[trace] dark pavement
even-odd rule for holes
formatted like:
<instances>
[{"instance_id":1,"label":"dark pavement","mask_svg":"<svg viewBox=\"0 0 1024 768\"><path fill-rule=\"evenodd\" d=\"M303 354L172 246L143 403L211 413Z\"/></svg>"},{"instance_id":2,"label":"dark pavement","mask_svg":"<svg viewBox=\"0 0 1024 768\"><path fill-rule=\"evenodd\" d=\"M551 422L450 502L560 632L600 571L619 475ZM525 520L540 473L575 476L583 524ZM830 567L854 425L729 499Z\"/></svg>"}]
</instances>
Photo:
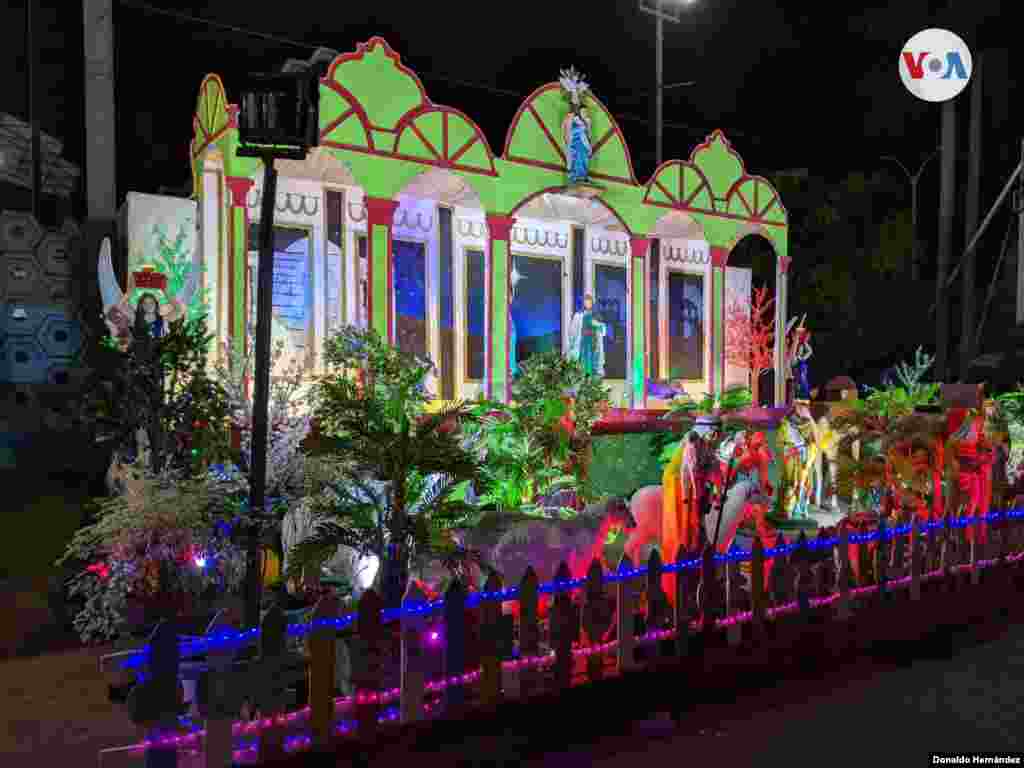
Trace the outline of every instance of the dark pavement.
<instances>
[{"instance_id":1,"label":"dark pavement","mask_svg":"<svg viewBox=\"0 0 1024 768\"><path fill-rule=\"evenodd\" d=\"M668 717L624 725L623 733L609 735L590 745L567 744L564 751L521 763L536 768L638 768L678 766L869 766L881 768L930 765L929 752L1024 751L1024 625L991 625L937 635L915 647L916 660L901 658L877 648L871 656L813 680L786 680L774 688L728 695L683 714L678 726Z\"/></svg>"}]
</instances>

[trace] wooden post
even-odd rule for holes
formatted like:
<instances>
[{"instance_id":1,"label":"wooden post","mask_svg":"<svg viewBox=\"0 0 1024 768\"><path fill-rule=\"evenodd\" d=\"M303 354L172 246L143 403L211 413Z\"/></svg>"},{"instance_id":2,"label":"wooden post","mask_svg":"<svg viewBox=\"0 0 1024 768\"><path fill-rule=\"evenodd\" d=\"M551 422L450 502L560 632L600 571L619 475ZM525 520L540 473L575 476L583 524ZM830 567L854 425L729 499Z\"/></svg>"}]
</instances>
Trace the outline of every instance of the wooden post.
<instances>
[{"instance_id":1,"label":"wooden post","mask_svg":"<svg viewBox=\"0 0 1024 768\"><path fill-rule=\"evenodd\" d=\"M701 623L701 631L704 641L704 648L708 647L712 635L716 628L719 608L717 575L715 571L714 548L709 544L704 547L702 557L701 580L698 589L698 607Z\"/></svg>"},{"instance_id":2,"label":"wooden post","mask_svg":"<svg viewBox=\"0 0 1024 768\"><path fill-rule=\"evenodd\" d=\"M910 599L915 602L920 600L921 594L922 559L921 555L920 536L920 524L918 516L915 514L912 519L911 526L910 540L909 544L910 548Z\"/></svg>"},{"instance_id":3,"label":"wooden post","mask_svg":"<svg viewBox=\"0 0 1024 768\"><path fill-rule=\"evenodd\" d=\"M132 723L148 727L147 740L156 741L167 734L163 732L177 727L178 691L178 676L180 664L180 654L176 629L169 621L163 621L155 628L148 641L147 676L144 682L133 687L126 701ZM177 746L154 745L147 748L145 755L145 768L176 768L178 761Z\"/></svg>"},{"instance_id":4,"label":"wooden post","mask_svg":"<svg viewBox=\"0 0 1024 768\"><path fill-rule=\"evenodd\" d=\"M977 586L980 582L981 569L982 567L981 562L984 558L982 541L981 537L982 533L982 516L980 509L975 511L974 519L972 523L973 529L970 545L971 583Z\"/></svg>"},{"instance_id":5,"label":"wooden post","mask_svg":"<svg viewBox=\"0 0 1024 768\"><path fill-rule=\"evenodd\" d=\"M488 711L496 710L501 698L502 677L501 656L499 650L501 627L501 603L496 600L483 600L480 604L480 624L481 662L480 694L481 706ZM502 581L500 575L492 569L484 584L484 593L496 593L502 591Z\"/></svg>"},{"instance_id":6,"label":"wooden post","mask_svg":"<svg viewBox=\"0 0 1024 768\"><path fill-rule=\"evenodd\" d=\"M401 629L400 707L402 724L415 722L423 718L425 683L423 636L427 624L425 614L413 609L421 608L427 604L427 597L415 580L409 580L402 604Z\"/></svg>"},{"instance_id":7,"label":"wooden post","mask_svg":"<svg viewBox=\"0 0 1024 768\"><path fill-rule=\"evenodd\" d=\"M635 600L633 580L634 576L625 576L616 583L617 609L617 663L619 672L623 673L632 669L636 666L635 657L634 612ZM620 560L617 570L619 574L625 574L633 570L633 564L630 558L624 554Z\"/></svg>"},{"instance_id":8,"label":"wooden post","mask_svg":"<svg viewBox=\"0 0 1024 768\"><path fill-rule=\"evenodd\" d=\"M462 715L466 701L466 689L460 678L466 673L466 624L465 617L467 592L460 580L454 579L445 594L444 612L445 622L444 674L447 684L443 696L445 716L456 720Z\"/></svg>"},{"instance_id":9,"label":"wooden post","mask_svg":"<svg viewBox=\"0 0 1024 768\"><path fill-rule=\"evenodd\" d=\"M259 740L259 762L263 763L282 759L285 755L284 744L285 729L277 720L285 712L287 705L287 681L284 676L287 665L287 649L286 645L287 623L283 611L279 605L273 605L264 614L261 621L259 667L257 684L260 690L252 697L261 717L270 718L273 724L262 731Z\"/></svg>"},{"instance_id":10,"label":"wooden post","mask_svg":"<svg viewBox=\"0 0 1024 768\"><path fill-rule=\"evenodd\" d=\"M311 618L312 627L307 640L309 659L309 678L308 689L311 725L314 744L318 747L327 747L333 739L334 698L335 684L335 647L337 627L332 623L339 617L339 601L333 596L326 596L318 601ZM354 660L353 677L360 670Z\"/></svg>"},{"instance_id":11,"label":"wooden post","mask_svg":"<svg viewBox=\"0 0 1024 768\"><path fill-rule=\"evenodd\" d=\"M879 601L884 601L887 597L889 553L888 548L888 533L884 517L879 517L877 530L878 538L878 545L875 552L874 564L875 576L878 587L877 595Z\"/></svg>"},{"instance_id":12,"label":"wooden post","mask_svg":"<svg viewBox=\"0 0 1024 768\"><path fill-rule=\"evenodd\" d=\"M232 667L236 654L234 649L214 646L207 651L208 680L204 696L200 696L200 712L205 719L205 768L231 768L233 761L233 740L232 725L240 710L241 700L238 689L232 689ZM217 614L205 630L206 636L215 636L234 631L223 612Z\"/></svg>"},{"instance_id":13,"label":"wooden post","mask_svg":"<svg viewBox=\"0 0 1024 768\"><path fill-rule=\"evenodd\" d=\"M795 575L794 589L799 613L802 621L808 620L810 613L810 597L811 587L810 556L805 532L801 529L797 541L797 548L791 561L794 567Z\"/></svg>"},{"instance_id":14,"label":"wooden post","mask_svg":"<svg viewBox=\"0 0 1024 768\"><path fill-rule=\"evenodd\" d=\"M669 624L669 606L667 598L662 587L662 578L663 568L661 555L658 549L653 549L649 557L646 584L648 612L647 617L647 632L663 631ZM660 640L655 642L653 656L656 661L667 655L667 644Z\"/></svg>"},{"instance_id":15,"label":"wooden post","mask_svg":"<svg viewBox=\"0 0 1024 768\"><path fill-rule=\"evenodd\" d=\"M840 527L838 549L838 555L839 563L836 576L838 597L836 604L836 618L840 621L847 621L851 616L850 595L851 569L849 555L849 527L844 525Z\"/></svg>"},{"instance_id":16,"label":"wooden post","mask_svg":"<svg viewBox=\"0 0 1024 768\"><path fill-rule=\"evenodd\" d=\"M725 612L726 616L734 619L726 625L726 634L727 644L731 647L736 647L740 645L742 637L742 626L734 618L741 612L742 577L738 560L732 559L735 554L737 548L731 546L725 564L726 591L725 600Z\"/></svg>"},{"instance_id":17,"label":"wooden post","mask_svg":"<svg viewBox=\"0 0 1024 768\"><path fill-rule=\"evenodd\" d=\"M689 647L690 627L691 614L690 609L690 586L693 582L691 569L685 568L680 568L676 571L675 582L675 610L674 622L676 630L675 648L677 656L682 657L687 655ZM692 558L689 554L681 544L675 557L677 565Z\"/></svg>"},{"instance_id":18,"label":"wooden post","mask_svg":"<svg viewBox=\"0 0 1024 768\"><path fill-rule=\"evenodd\" d=\"M764 545L759 535L754 538L751 551L751 594L752 628L755 638L762 636L764 632L767 613L767 609L764 579Z\"/></svg>"},{"instance_id":19,"label":"wooden post","mask_svg":"<svg viewBox=\"0 0 1024 768\"><path fill-rule=\"evenodd\" d=\"M857 549L857 556L859 576L859 581L858 586L865 586L871 583L871 576L872 564L869 552L870 548L869 542L864 541L858 544Z\"/></svg>"},{"instance_id":20,"label":"wooden post","mask_svg":"<svg viewBox=\"0 0 1024 768\"><path fill-rule=\"evenodd\" d=\"M572 645L574 634L574 613L570 592L563 590L555 591L550 618L551 644L555 653L554 680L556 690L563 690L570 687L574 662L572 651ZM554 579L556 584L568 582L573 578L566 562L562 561L557 568Z\"/></svg>"},{"instance_id":21,"label":"wooden post","mask_svg":"<svg viewBox=\"0 0 1024 768\"><path fill-rule=\"evenodd\" d=\"M778 551L773 555L770 573L771 583L770 587L772 599L776 606L782 606L788 602L791 585L788 579L788 557L785 552ZM781 535L777 540L776 551L787 545Z\"/></svg>"},{"instance_id":22,"label":"wooden post","mask_svg":"<svg viewBox=\"0 0 1024 768\"><path fill-rule=\"evenodd\" d=\"M603 580L603 573L600 561L593 559L588 569L584 590L583 627L587 637L588 645L592 648L601 644L610 626L612 616L609 607L609 601L604 589ZM587 674L590 681L597 681L603 677L604 665L604 653L590 653L587 657L586 664Z\"/></svg>"},{"instance_id":23,"label":"wooden post","mask_svg":"<svg viewBox=\"0 0 1024 768\"><path fill-rule=\"evenodd\" d=\"M538 657L540 636L538 620L538 582L536 573L532 566L528 565L520 582L519 599L520 614L519 643L520 660L524 661ZM520 693L523 698L527 698L538 689L540 674L532 665L525 665L518 670Z\"/></svg>"},{"instance_id":24,"label":"wooden post","mask_svg":"<svg viewBox=\"0 0 1024 768\"><path fill-rule=\"evenodd\" d=\"M368 589L361 596L357 607L355 649L352 662L352 680L355 691L355 705L354 710L358 740L368 742L374 739L378 731L378 720L381 704L377 696L383 687L385 657L388 649L387 631L382 622L383 599L374 589Z\"/></svg>"}]
</instances>

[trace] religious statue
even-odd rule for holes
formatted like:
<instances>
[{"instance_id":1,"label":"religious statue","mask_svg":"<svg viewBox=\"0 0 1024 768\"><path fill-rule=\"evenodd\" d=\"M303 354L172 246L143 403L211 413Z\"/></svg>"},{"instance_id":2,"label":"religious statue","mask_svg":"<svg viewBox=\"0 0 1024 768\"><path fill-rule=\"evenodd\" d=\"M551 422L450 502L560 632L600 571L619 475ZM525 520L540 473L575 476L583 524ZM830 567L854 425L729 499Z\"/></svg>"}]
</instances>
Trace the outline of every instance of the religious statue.
<instances>
[{"instance_id":1,"label":"religious statue","mask_svg":"<svg viewBox=\"0 0 1024 768\"><path fill-rule=\"evenodd\" d=\"M570 112L563 122L562 129L568 157L568 175L570 184L584 183L589 180L589 166L593 151L590 137L591 123L587 113L587 109L583 102L585 96L589 90L589 86L574 68L561 71L560 83L570 103Z\"/></svg>"},{"instance_id":2,"label":"religious statue","mask_svg":"<svg viewBox=\"0 0 1024 768\"><path fill-rule=\"evenodd\" d=\"M570 329L569 356L580 363L585 373L603 378L604 374L604 346L603 341L607 331L606 325L598 320L593 312L594 298L590 293L584 297L583 310L574 314Z\"/></svg>"},{"instance_id":3,"label":"religious statue","mask_svg":"<svg viewBox=\"0 0 1024 768\"><path fill-rule=\"evenodd\" d=\"M114 273L111 256L111 243L109 238L105 238L101 246L98 262L98 280L103 306L103 317L112 337L123 351L131 342L133 328L144 327L153 338L160 338L165 334L170 323L185 317L187 304L196 290L197 271L193 270L183 290L166 304L161 305L155 293L147 292L142 295L133 309L129 298L135 287L165 287L166 277L157 273L133 273L129 275L128 294L121 291ZM139 285L141 279L146 285Z\"/></svg>"},{"instance_id":4,"label":"religious statue","mask_svg":"<svg viewBox=\"0 0 1024 768\"><path fill-rule=\"evenodd\" d=\"M813 353L810 343L810 331L804 326L805 314L796 326L797 318L790 319L787 329L788 344L787 349L787 380L792 380L794 389L794 399L810 400L809 365L809 360Z\"/></svg>"},{"instance_id":5,"label":"religious statue","mask_svg":"<svg viewBox=\"0 0 1024 768\"><path fill-rule=\"evenodd\" d=\"M510 288L508 318L509 348L509 375L513 379L518 375L519 369L517 361L516 349L517 343L517 330L511 308L515 297L516 288L518 283L525 278L514 266L510 278Z\"/></svg>"}]
</instances>

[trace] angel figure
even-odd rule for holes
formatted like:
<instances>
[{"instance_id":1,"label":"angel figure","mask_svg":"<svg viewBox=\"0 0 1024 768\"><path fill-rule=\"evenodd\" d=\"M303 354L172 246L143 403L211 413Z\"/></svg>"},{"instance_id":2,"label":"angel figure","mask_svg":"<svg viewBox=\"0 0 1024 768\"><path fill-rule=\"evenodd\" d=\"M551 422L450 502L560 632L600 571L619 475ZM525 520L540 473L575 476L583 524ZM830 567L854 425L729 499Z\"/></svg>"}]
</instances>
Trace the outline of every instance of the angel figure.
<instances>
[{"instance_id":1,"label":"angel figure","mask_svg":"<svg viewBox=\"0 0 1024 768\"><path fill-rule=\"evenodd\" d=\"M580 363L585 373L603 378L604 374L604 337L607 331L605 324L599 321L593 312L594 298L590 293L584 296L583 311L574 314L570 329L569 357Z\"/></svg>"},{"instance_id":2,"label":"angel figure","mask_svg":"<svg viewBox=\"0 0 1024 768\"><path fill-rule=\"evenodd\" d=\"M160 338L165 334L170 323L185 317L186 308L196 289L197 270L192 271L182 291L168 303L161 305L155 294L147 292L140 297L136 307L132 307L129 298L134 289L134 277L130 274L127 294L121 291L114 273L111 256L111 243L109 238L105 238L101 246L98 262L98 280L103 306L103 317L112 336L123 352L131 342L133 328L143 324L153 338Z\"/></svg>"},{"instance_id":3,"label":"angel figure","mask_svg":"<svg viewBox=\"0 0 1024 768\"><path fill-rule=\"evenodd\" d=\"M796 399L806 400L810 398L809 369L809 360L813 353L810 343L810 332L804 325L806 314L797 322L797 318L792 318L787 325L786 334L788 341L786 357L788 363L786 373L787 381L793 381L794 395Z\"/></svg>"},{"instance_id":4,"label":"angel figure","mask_svg":"<svg viewBox=\"0 0 1024 768\"><path fill-rule=\"evenodd\" d=\"M590 138L591 122L583 99L590 88L574 67L561 72L560 83L570 102L570 112L563 122L562 131L568 154L568 176L571 185L589 180L589 166L593 151Z\"/></svg>"}]
</instances>

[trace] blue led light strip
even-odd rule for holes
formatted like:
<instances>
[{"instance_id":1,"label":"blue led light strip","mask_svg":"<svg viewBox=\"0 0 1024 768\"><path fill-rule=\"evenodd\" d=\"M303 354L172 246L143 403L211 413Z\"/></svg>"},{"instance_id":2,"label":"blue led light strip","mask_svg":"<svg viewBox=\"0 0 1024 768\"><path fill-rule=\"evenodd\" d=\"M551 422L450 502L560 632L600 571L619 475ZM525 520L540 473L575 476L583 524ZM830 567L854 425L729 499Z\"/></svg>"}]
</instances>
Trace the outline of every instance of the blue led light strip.
<instances>
[{"instance_id":1,"label":"blue led light strip","mask_svg":"<svg viewBox=\"0 0 1024 768\"><path fill-rule=\"evenodd\" d=\"M225 650L232 647L241 648L257 640L259 635L259 627L240 631L228 631L185 640L180 647L181 658L186 658L204 654L212 650ZM290 637L302 637L318 629L342 630L354 623L357 614L353 613L333 619L322 619L305 624L288 624L287 631ZM385 623L398 620L404 615L428 615L444 609L444 599L410 605L382 610L382 619ZM482 602L515 600L519 594L519 586L513 586L502 590L471 593L466 600L466 608L474 608ZM539 594L554 594L574 591L583 587L587 579L573 579L538 585ZM615 583L647 574L648 569L645 565L631 569L603 574L602 583ZM701 558L693 558L662 566L662 573L674 573L684 570L695 570L701 568ZM750 551L734 548L728 553L714 555L715 562L747 562L753 557ZM804 544L808 550L832 549L840 543L838 536L827 539L807 539ZM125 669L139 668L145 664L148 646L144 646L135 654L126 658L120 665ZM980 516L982 521L991 522L1003 519L1024 519L1024 508L1003 513L995 512ZM768 559L778 555L788 555L799 549L800 545L794 542L763 550L763 558ZM879 540L879 530L869 532L848 534L847 540L850 545L867 543ZM910 534L912 525L904 524L885 529L885 539ZM965 528L978 522L978 516L967 518L956 518L948 521L950 528ZM947 520L939 520L920 525L920 532L945 528Z\"/></svg>"}]
</instances>

